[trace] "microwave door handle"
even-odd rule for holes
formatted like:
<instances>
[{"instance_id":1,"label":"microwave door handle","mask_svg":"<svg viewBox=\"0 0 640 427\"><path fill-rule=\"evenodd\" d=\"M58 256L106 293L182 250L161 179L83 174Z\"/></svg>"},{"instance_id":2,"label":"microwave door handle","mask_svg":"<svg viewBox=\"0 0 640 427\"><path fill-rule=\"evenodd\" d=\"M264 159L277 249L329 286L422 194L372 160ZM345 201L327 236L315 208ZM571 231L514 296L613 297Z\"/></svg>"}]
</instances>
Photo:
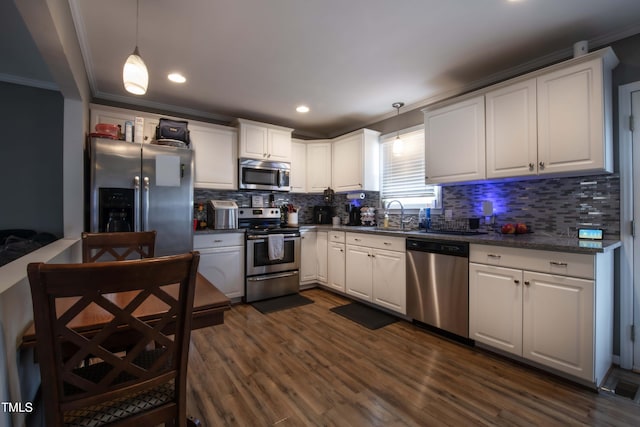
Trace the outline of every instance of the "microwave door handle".
<instances>
[{"instance_id":1,"label":"microwave door handle","mask_svg":"<svg viewBox=\"0 0 640 427\"><path fill-rule=\"evenodd\" d=\"M134 231L138 232L141 231L141 206L140 183L140 176L135 176L133 180L134 188Z\"/></svg>"}]
</instances>

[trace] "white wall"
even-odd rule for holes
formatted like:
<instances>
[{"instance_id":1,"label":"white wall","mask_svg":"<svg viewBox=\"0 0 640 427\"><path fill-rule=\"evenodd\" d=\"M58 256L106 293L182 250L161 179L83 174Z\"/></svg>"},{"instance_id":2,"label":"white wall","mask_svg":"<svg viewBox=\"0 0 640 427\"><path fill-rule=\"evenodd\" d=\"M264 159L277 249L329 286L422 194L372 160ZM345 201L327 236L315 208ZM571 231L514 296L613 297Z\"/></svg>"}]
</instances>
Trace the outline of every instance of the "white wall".
<instances>
[{"instance_id":1,"label":"white wall","mask_svg":"<svg viewBox=\"0 0 640 427\"><path fill-rule=\"evenodd\" d=\"M30 353L18 350L19 337L32 321L31 297L26 277L26 265L28 261L54 262L80 262L78 244L80 233L83 229L84 179L83 154L85 135L88 130L90 89L68 2L64 0L41 0L19 1L15 0L15 4L64 98L63 141L63 224L65 238L0 268L0 355L0 376L2 380L0 387L0 401L17 402L27 402L39 382L38 365L32 362ZM0 413L0 426L25 426L26 414L16 413L10 414Z\"/></svg>"}]
</instances>

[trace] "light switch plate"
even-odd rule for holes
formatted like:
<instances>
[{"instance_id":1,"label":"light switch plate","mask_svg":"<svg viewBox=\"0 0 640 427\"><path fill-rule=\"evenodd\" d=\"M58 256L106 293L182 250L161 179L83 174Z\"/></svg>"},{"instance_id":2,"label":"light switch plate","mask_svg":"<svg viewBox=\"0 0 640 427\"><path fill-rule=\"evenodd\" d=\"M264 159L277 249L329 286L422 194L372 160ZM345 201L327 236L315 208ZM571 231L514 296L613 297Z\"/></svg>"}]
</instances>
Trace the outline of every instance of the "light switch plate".
<instances>
[{"instance_id":1,"label":"light switch plate","mask_svg":"<svg viewBox=\"0 0 640 427\"><path fill-rule=\"evenodd\" d=\"M487 217L493 215L493 203L490 201L484 201L482 202L483 216Z\"/></svg>"}]
</instances>

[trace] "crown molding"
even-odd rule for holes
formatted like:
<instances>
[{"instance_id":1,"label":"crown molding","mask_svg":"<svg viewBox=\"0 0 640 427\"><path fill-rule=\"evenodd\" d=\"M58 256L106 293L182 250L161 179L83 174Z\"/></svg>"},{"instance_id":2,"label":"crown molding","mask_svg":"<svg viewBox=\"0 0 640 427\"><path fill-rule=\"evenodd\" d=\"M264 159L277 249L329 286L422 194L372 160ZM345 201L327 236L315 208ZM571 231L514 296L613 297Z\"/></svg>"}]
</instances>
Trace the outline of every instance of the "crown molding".
<instances>
[{"instance_id":1,"label":"crown molding","mask_svg":"<svg viewBox=\"0 0 640 427\"><path fill-rule=\"evenodd\" d=\"M60 90L59 86L56 83L47 81L33 79L12 75L10 74L0 73L0 81L26 86L56 91Z\"/></svg>"}]
</instances>

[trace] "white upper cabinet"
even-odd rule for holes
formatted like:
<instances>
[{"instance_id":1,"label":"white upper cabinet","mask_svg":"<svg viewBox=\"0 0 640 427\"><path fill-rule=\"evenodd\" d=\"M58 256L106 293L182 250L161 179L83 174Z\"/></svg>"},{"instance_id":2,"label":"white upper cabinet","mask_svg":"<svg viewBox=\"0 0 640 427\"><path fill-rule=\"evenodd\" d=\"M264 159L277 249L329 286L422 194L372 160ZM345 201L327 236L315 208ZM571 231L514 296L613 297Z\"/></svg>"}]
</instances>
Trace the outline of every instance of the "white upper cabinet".
<instances>
[{"instance_id":1,"label":"white upper cabinet","mask_svg":"<svg viewBox=\"0 0 640 427\"><path fill-rule=\"evenodd\" d=\"M612 172L613 166L611 133L611 90L610 71L605 72L603 58L597 58L585 63L582 63L552 72L538 78L537 84L538 104L538 164L540 173L562 173L575 171Z\"/></svg>"},{"instance_id":2,"label":"white upper cabinet","mask_svg":"<svg viewBox=\"0 0 640 427\"><path fill-rule=\"evenodd\" d=\"M611 47L548 67L424 109L425 117L426 167L427 183L469 182L485 178L509 178L541 175L558 176L605 173L613 171L611 84L611 70L619 63ZM485 148L486 152L486 174L485 169Z\"/></svg>"},{"instance_id":3,"label":"white upper cabinet","mask_svg":"<svg viewBox=\"0 0 640 427\"><path fill-rule=\"evenodd\" d=\"M292 138L291 179L290 177L291 192L298 193L322 193L327 187L331 187L331 164L332 160L331 155L331 142L327 140L313 140L305 141Z\"/></svg>"},{"instance_id":4,"label":"white upper cabinet","mask_svg":"<svg viewBox=\"0 0 640 427\"><path fill-rule=\"evenodd\" d=\"M291 193L306 193L306 152L307 148L305 142L300 140L292 139L291 148L291 162L290 179Z\"/></svg>"},{"instance_id":5,"label":"white upper cabinet","mask_svg":"<svg viewBox=\"0 0 640 427\"><path fill-rule=\"evenodd\" d=\"M431 110L424 109L425 131L425 154L426 184L432 184L472 181L480 180L485 178L485 111L484 96L478 96Z\"/></svg>"},{"instance_id":6,"label":"white upper cabinet","mask_svg":"<svg viewBox=\"0 0 640 427\"><path fill-rule=\"evenodd\" d=\"M332 145L329 141L321 142L317 142L308 142L306 146L306 190L310 193L322 193L326 188L331 187L332 171Z\"/></svg>"},{"instance_id":7,"label":"white upper cabinet","mask_svg":"<svg viewBox=\"0 0 640 427\"><path fill-rule=\"evenodd\" d=\"M220 189L227 190L237 190L238 167L237 156L237 129L213 125L189 125L192 150L194 150L194 162L195 166L194 183L194 188Z\"/></svg>"},{"instance_id":8,"label":"white upper cabinet","mask_svg":"<svg viewBox=\"0 0 640 427\"><path fill-rule=\"evenodd\" d=\"M536 175L538 159L536 96L536 79L531 79L489 92L485 95L486 105L486 178L497 178Z\"/></svg>"},{"instance_id":9,"label":"white upper cabinet","mask_svg":"<svg viewBox=\"0 0 640 427\"><path fill-rule=\"evenodd\" d=\"M292 129L240 119L238 119L239 129L240 133L239 138L239 157L274 161L291 162L291 137Z\"/></svg>"},{"instance_id":10,"label":"white upper cabinet","mask_svg":"<svg viewBox=\"0 0 640 427\"><path fill-rule=\"evenodd\" d=\"M379 132L367 129L362 129L332 140L332 187L337 192L360 191L364 190L371 191L379 191Z\"/></svg>"}]
</instances>

